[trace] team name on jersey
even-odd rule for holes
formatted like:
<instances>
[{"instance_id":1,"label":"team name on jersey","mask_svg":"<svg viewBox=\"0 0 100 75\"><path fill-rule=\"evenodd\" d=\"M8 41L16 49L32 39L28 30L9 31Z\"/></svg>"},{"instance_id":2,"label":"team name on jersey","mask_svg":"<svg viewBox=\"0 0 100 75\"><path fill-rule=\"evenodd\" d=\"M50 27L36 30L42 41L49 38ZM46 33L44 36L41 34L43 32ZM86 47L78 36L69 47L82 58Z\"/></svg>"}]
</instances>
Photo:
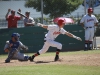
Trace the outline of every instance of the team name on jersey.
<instances>
[{"instance_id":1,"label":"team name on jersey","mask_svg":"<svg viewBox=\"0 0 100 75\"><path fill-rule=\"evenodd\" d=\"M94 19L87 19L87 22L94 21Z\"/></svg>"},{"instance_id":2,"label":"team name on jersey","mask_svg":"<svg viewBox=\"0 0 100 75\"><path fill-rule=\"evenodd\" d=\"M56 31L52 34L55 35L60 34L60 32L56 32Z\"/></svg>"}]
</instances>

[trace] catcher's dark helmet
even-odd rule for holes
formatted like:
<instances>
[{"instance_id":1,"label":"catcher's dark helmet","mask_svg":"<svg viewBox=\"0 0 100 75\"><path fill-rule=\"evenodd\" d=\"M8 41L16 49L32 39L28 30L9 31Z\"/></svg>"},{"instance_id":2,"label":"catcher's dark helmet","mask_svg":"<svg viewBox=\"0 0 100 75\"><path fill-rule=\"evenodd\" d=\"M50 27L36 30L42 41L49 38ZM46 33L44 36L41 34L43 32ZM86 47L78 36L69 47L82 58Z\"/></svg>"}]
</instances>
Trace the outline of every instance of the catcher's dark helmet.
<instances>
[{"instance_id":1,"label":"catcher's dark helmet","mask_svg":"<svg viewBox=\"0 0 100 75\"><path fill-rule=\"evenodd\" d=\"M20 37L20 34L18 33L14 33L10 36L13 37L14 37L16 41L18 41Z\"/></svg>"},{"instance_id":2,"label":"catcher's dark helmet","mask_svg":"<svg viewBox=\"0 0 100 75\"><path fill-rule=\"evenodd\" d=\"M65 19L59 19L57 23L59 27L60 26L63 24L65 24Z\"/></svg>"},{"instance_id":3,"label":"catcher's dark helmet","mask_svg":"<svg viewBox=\"0 0 100 75\"><path fill-rule=\"evenodd\" d=\"M93 9L92 8L88 8L88 13L93 12Z\"/></svg>"}]
</instances>

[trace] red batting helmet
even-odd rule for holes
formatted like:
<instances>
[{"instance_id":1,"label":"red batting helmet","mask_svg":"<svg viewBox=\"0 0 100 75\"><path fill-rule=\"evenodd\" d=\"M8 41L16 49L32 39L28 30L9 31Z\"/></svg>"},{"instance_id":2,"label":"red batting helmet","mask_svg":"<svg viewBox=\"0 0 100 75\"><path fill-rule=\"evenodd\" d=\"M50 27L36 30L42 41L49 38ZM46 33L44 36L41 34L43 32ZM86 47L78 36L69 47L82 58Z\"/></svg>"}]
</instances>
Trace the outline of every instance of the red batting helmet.
<instances>
[{"instance_id":1,"label":"red batting helmet","mask_svg":"<svg viewBox=\"0 0 100 75\"><path fill-rule=\"evenodd\" d=\"M93 12L93 9L92 8L88 8L88 13Z\"/></svg>"},{"instance_id":2,"label":"red batting helmet","mask_svg":"<svg viewBox=\"0 0 100 75\"><path fill-rule=\"evenodd\" d=\"M65 19L59 19L57 23L59 27L60 26L63 24L65 24Z\"/></svg>"}]
</instances>

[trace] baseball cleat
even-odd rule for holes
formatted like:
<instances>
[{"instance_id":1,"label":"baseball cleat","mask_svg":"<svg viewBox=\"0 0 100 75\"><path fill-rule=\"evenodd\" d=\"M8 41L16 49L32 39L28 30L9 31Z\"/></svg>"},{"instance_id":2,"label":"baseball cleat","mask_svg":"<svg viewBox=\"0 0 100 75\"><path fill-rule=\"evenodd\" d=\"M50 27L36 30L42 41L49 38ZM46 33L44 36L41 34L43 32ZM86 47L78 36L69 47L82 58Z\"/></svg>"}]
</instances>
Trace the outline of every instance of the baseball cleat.
<instances>
[{"instance_id":1,"label":"baseball cleat","mask_svg":"<svg viewBox=\"0 0 100 75\"><path fill-rule=\"evenodd\" d=\"M27 58L31 61L29 62L33 62L33 58L31 57Z\"/></svg>"},{"instance_id":2,"label":"baseball cleat","mask_svg":"<svg viewBox=\"0 0 100 75\"><path fill-rule=\"evenodd\" d=\"M10 63L10 60L5 60L5 63Z\"/></svg>"},{"instance_id":3,"label":"baseball cleat","mask_svg":"<svg viewBox=\"0 0 100 75\"><path fill-rule=\"evenodd\" d=\"M58 61L59 59L59 55L56 55L54 61Z\"/></svg>"}]
</instances>

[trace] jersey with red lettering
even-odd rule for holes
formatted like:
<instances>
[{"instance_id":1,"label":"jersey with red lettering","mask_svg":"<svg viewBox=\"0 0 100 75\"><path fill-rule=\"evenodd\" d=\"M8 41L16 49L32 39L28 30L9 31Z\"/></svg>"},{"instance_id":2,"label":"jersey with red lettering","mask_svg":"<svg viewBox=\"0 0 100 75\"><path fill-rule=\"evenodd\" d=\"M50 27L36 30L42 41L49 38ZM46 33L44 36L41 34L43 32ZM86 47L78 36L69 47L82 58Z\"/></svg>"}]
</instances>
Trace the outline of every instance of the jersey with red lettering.
<instances>
[{"instance_id":1,"label":"jersey with red lettering","mask_svg":"<svg viewBox=\"0 0 100 75\"><path fill-rule=\"evenodd\" d=\"M65 34L66 30L62 29L64 28L59 28L59 26L57 25L48 25L48 29L47 27L48 33L44 36L46 37L45 40L55 40L56 37L60 34Z\"/></svg>"},{"instance_id":2,"label":"jersey with red lettering","mask_svg":"<svg viewBox=\"0 0 100 75\"><path fill-rule=\"evenodd\" d=\"M93 27L95 24L96 23L98 22L97 18L93 15L89 16L87 13L87 15L83 15L85 16L81 19L80 23L84 23L84 27Z\"/></svg>"}]
</instances>

